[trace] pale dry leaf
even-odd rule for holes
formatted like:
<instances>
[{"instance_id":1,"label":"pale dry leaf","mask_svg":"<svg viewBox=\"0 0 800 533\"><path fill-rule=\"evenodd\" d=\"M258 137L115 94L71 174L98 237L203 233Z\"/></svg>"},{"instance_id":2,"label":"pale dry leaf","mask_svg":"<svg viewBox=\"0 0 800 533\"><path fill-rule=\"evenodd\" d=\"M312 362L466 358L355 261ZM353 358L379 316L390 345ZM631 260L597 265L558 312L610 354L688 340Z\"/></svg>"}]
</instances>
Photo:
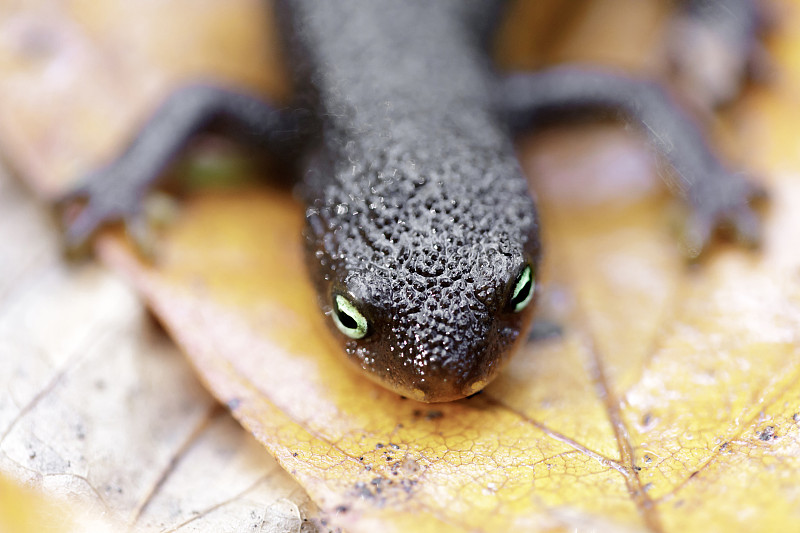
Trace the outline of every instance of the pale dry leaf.
<instances>
[{"instance_id":1,"label":"pale dry leaf","mask_svg":"<svg viewBox=\"0 0 800 533\"><path fill-rule=\"evenodd\" d=\"M316 514L304 495L240 430L236 430L191 377L172 345L150 324L137 298L113 276L95 266L68 266L62 259L57 229L38 207L3 174L0 277L0 323L4 370L0 377L1 470L47 490L80 501L126 524L138 524L148 531L169 528L200 530L236 523L255 527L268 521L270 507L282 497L297 503L303 517ZM207 71L281 93L283 78L255 65L276 63L275 46L262 46L261 20L251 14L262 9L258 1L194 3L156 3L78 2L67 4L45 1L0 5L0 145L6 160L43 196L53 196L125 141L124 128L157 102L175 79L201 75ZM221 36L213 50L187 63L187 53L210 33ZM177 32L173 21L178 13L183 23ZM228 55L243 57L242 63L228 61Z\"/></svg>"},{"instance_id":2,"label":"pale dry leaf","mask_svg":"<svg viewBox=\"0 0 800 533\"><path fill-rule=\"evenodd\" d=\"M261 526L275 520L275 506L286 500L293 501L301 519L318 514L306 495L198 384L185 360L148 318L140 301L116 276L95 265L68 265L61 255L58 232L43 209L5 173L0 173L0 263L3 269L0 284L0 471L56 499L68 501L94 518L103 516L112 524L138 531L243 531L258 526L263 531L283 531Z\"/></svg>"}]
</instances>

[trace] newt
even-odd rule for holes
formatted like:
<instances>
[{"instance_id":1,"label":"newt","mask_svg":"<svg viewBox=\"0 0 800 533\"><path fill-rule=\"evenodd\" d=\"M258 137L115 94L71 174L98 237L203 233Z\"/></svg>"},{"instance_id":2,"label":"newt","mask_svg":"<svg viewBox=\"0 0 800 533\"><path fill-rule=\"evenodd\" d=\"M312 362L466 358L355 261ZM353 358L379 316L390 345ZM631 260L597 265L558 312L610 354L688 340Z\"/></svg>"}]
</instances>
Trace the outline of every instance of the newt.
<instances>
[{"instance_id":1,"label":"newt","mask_svg":"<svg viewBox=\"0 0 800 533\"><path fill-rule=\"evenodd\" d=\"M542 251L536 206L514 151L513 135L536 126L542 114L563 111L612 111L640 128L671 166L674 186L684 193L692 214L688 238L697 252L705 248L719 226L729 226L738 239L753 243L758 237L758 218L750 206L760 190L740 174L731 172L712 150L699 127L657 83L595 68L563 66L535 72L499 74L493 70L488 47L502 3L488 0L282 0L275 3L293 73L295 93L291 106L279 107L250 94L203 84L182 88L169 97L120 156L92 175L70 197L85 197L85 206L64 233L69 244L84 241L100 226L111 220L133 220L140 214L143 197L192 136L211 128L222 128L246 142L296 162L302 196L306 205L304 234L308 269L323 312L347 359L373 380L400 394L424 402L452 401L478 392L495 377L527 334L536 300ZM694 20L709 20L698 15L713 10L737 22L721 26L738 30L723 34L738 44L753 42L751 4L743 0L689 0L683 13ZM703 26L712 29L723 23L715 19Z\"/></svg>"}]
</instances>

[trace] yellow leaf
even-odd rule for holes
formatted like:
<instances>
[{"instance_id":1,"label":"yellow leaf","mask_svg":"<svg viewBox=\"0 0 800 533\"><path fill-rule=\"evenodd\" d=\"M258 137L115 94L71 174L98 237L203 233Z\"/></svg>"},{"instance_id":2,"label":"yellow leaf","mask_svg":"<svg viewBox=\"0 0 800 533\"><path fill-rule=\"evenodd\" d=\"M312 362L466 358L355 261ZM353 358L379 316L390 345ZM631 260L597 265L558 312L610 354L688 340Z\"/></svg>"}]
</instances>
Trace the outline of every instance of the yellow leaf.
<instances>
[{"instance_id":1,"label":"yellow leaf","mask_svg":"<svg viewBox=\"0 0 800 533\"><path fill-rule=\"evenodd\" d=\"M37 533L45 531L63 533L75 532L90 533L103 533L113 531L110 523L89 515L81 505L69 505L63 501L58 501L22 486L0 475L0 533Z\"/></svg>"},{"instance_id":2,"label":"yellow leaf","mask_svg":"<svg viewBox=\"0 0 800 533\"><path fill-rule=\"evenodd\" d=\"M194 363L206 385L340 524L351 531L528 530L629 527L658 531L790 530L798 517L800 494L794 487L800 467L800 349L800 287L797 274L800 263L800 186L796 154L778 151L782 139L749 126L743 142L773 156L753 161L767 172L772 199L763 251L754 254L722 244L701 268L688 270L668 229L668 206L654 181L653 170L636 142L604 126L581 132L557 130L522 151L530 175L555 174L538 180L547 248L545 310L559 318L565 331L560 338L527 344L497 381L477 398L429 406L396 396L352 371L333 345L304 272L300 238L302 211L286 193L268 189L196 197L187 203L180 221L165 235L157 267L142 265L116 237L100 242L101 257L136 284ZM755 95L744 107L747 117L773 133L769 120L782 121L797 115L795 92L778 88ZM628 191L628 195L585 194L588 169L601 191ZM598 174L598 161L612 152L616 163Z\"/></svg>"},{"instance_id":3,"label":"yellow leaf","mask_svg":"<svg viewBox=\"0 0 800 533\"><path fill-rule=\"evenodd\" d=\"M42 523L47 520L43 515L54 515L54 509L39 498L33 493L25 490L4 478L0 477L0 532L6 532L27 533L41 530Z\"/></svg>"}]
</instances>

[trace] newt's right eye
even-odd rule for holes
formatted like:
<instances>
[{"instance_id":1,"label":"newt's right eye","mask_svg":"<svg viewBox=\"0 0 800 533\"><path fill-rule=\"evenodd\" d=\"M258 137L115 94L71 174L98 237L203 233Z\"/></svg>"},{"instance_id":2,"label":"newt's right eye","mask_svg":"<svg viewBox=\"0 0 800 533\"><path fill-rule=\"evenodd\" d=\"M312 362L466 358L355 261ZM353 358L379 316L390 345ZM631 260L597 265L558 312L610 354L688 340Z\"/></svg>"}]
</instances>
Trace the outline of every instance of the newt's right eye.
<instances>
[{"instance_id":1,"label":"newt's right eye","mask_svg":"<svg viewBox=\"0 0 800 533\"><path fill-rule=\"evenodd\" d=\"M340 294L336 294L334 297L332 317L337 328L345 335L353 339L361 339L367 335L369 328L368 321L350 300Z\"/></svg>"},{"instance_id":2,"label":"newt's right eye","mask_svg":"<svg viewBox=\"0 0 800 533\"><path fill-rule=\"evenodd\" d=\"M514 313L520 312L532 301L535 289L535 281L532 267L528 263L516 279L509 304Z\"/></svg>"}]
</instances>

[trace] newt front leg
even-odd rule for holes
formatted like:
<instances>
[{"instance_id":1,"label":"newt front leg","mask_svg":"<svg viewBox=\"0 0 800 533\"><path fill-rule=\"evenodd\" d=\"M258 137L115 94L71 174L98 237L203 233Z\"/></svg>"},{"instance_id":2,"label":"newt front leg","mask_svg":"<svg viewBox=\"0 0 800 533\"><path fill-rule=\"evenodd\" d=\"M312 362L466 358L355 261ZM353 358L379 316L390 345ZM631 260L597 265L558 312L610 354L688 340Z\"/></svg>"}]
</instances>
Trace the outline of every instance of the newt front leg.
<instances>
[{"instance_id":1,"label":"newt front leg","mask_svg":"<svg viewBox=\"0 0 800 533\"><path fill-rule=\"evenodd\" d=\"M669 95L656 84L611 72L571 67L562 67L536 73L515 74L502 79L499 84L499 105L513 128L518 131L533 127L541 114L561 110L569 111L584 110L588 112L609 111L639 126L659 153L668 161L672 169L669 179L673 187L685 197L691 211L683 236L683 246L688 257L694 260L706 249L717 230L729 231L737 242L751 246L757 244L760 236L760 221L751 204L765 195L763 189L740 173L731 172L712 151L696 123L670 99Z\"/></svg>"},{"instance_id":2,"label":"newt front leg","mask_svg":"<svg viewBox=\"0 0 800 533\"><path fill-rule=\"evenodd\" d=\"M64 237L67 249L79 247L100 227L106 223L120 221L132 228L139 226L144 197L159 179L167 167L195 134L211 130L221 130L248 143L278 153L292 151L299 138L299 126L294 113L277 108L256 97L243 93L206 85L191 85L176 91L161 105L123 153L107 166L87 176L81 184L62 199L62 204L85 199L85 205L78 215L67 224Z\"/></svg>"}]
</instances>

